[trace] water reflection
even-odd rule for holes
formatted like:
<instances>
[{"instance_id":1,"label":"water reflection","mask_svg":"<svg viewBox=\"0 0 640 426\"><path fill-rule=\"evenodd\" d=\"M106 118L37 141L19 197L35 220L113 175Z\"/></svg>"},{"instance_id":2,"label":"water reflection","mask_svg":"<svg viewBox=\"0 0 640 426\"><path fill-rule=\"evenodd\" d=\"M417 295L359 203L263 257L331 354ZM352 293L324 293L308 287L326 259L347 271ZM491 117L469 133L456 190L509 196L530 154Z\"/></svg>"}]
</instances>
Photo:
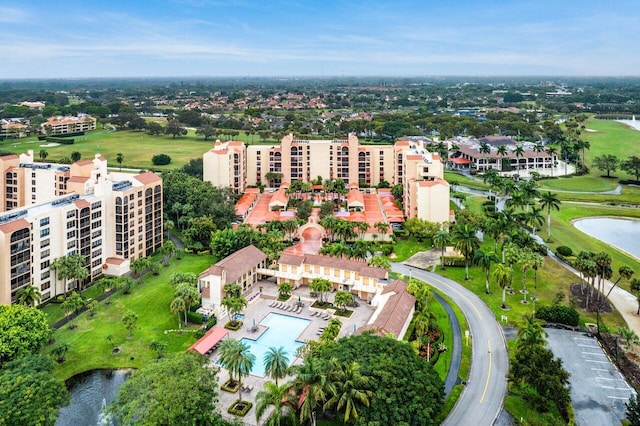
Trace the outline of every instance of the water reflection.
<instances>
[{"instance_id":1,"label":"water reflection","mask_svg":"<svg viewBox=\"0 0 640 426\"><path fill-rule=\"evenodd\" d=\"M582 219L574 222L574 226L581 231L587 234L624 251L640 259L640 225L640 221L621 218L612 218L596 217Z\"/></svg>"},{"instance_id":2,"label":"water reflection","mask_svg":"<svg viewBox=\"0 0 640 426\"><path fill-rule=\"evenodd\" d=\"M115 399L119 387L125 382L131 370L95 370L73 377L68 383L71 402L68 406L61 408L60 413L56 422L56 426L99 425L105 425L110 423L109 419L104 415L102 410Z\"/></svg>"}]
</instances>

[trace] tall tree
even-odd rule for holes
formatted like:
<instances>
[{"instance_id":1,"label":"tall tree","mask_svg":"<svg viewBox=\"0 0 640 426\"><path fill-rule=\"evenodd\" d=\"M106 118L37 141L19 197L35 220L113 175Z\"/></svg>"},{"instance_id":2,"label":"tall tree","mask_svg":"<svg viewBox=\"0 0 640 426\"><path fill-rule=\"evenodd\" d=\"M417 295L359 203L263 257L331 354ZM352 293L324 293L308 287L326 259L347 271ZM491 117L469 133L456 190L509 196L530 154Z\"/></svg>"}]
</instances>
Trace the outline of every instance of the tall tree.
<instances>
[{"instance_id":1,"label":"tall tree","mask_svg":"<svg viewBox=\"0 0 640 426\"><path fill-rule=\"evenodd\" d=\"M640 182L640 157L635 155L629 157L625 160L621 162L620 167L621 169L635 177L636 182Z\"/></svg>"},{"instance_id":2,"label":"tall tree","mask_svg":"<svg viewBox=\"0 0 640 426\"><path fill-rule=\"evenodd\" d=\"M511 270L506 264L498 263L492 274L498 284L502 290L502 303L501 308L506 310L506 290L510 283L512 274Z\"/></svg>"},{"instance_id":3,"label":"tall tree","mask_svg":"<svg viewBox=\"0 0 640 426\"><path fill-rule=\"evenodd\" d=\"M491 266L494 262L495 263L499 261L494 251L477 250L474 254L473 259L473 263L481 267L485 275L485 293L490 295L489 284L489 278Z\"/></svg>"},{"instance_id":4,"label":"tall tree","mask_svg":"<svg viewBox=\"0 0 640 426\"><path fill-rule=\"evenodd\" d=\"M49 327L46 316L41 310L20 305L0 305L0 365L19 357L35 353L48 341L51 333Z\"/></svg>"},{"instance_id":5,"label":"tall tree","mask_svg":"<svg viewBox=\"0 0 640 426\"><path fill-rule=\"evenodd\" d=\"M31 307L35 306L41 299L42 297L40 290L36 287L32 285L29 285L19 290L16 294L16 301L21 304Z\"/></svg>"},{"instance_id":6,"label":"tall tree","mask_svg":"<svg viewBox=\"0 0 640 426\"><path fill-rule=\"evenodd\" d=\"M128 380L120 387L116 399L109 409L119 424L160 425L185 425L189 424L210 425L225 424L216 408L217 396L217 370L210 367L208 359L197 354L183 352L148 363L133 372Z\"/></svg>"},{"instance_id":7,"label":"tall tree","mask_svg":"<svg viewBox=\"0 0 640 426\"><path fill-rule=\"evenodd\" d=\"M88 277L89 273L84 264L84 258L80 255L75 254L69 256L58 258L51 262L50 268L57 271L57 279L65 281L71 279L76 280L73 288L78 289L78 280L83 280Z\"/></svg>"},{"instance_id":8,"label":"tall tree","mask_svg":"<svg viewBox=\"0 0 640 426\"><path fill-rule=\"evenodd\" d=\"M357 409L358 405L370 406L370 399L375 395L371 388L370 378L361 373L359 364L353 360L352 362L340 365L335 382L335 394L328 399L324 405L324 409L335 406L338 412L344 412L343 422L347 424L350 419L358 420L359 417Z\"/></svg>"},{"instance_id":9,"label":"tall tree","mask_svg":"<svg viewBox=\"0 0 640 426\"><path fill-rule=\"evenodd\" d=\"M469 280L469 262L474 252L480 245L480 241L476 234L477 230L469 225L466 224L462 225L455 225L452 231L452 239L454 243L454 247L465 257L465 280Z\"/></svg>"},{"instance_id":10,"label":"tall tree","mask_svg":"<svg viewBox=\"0 0 640 426\"><path fill-rule=\"evenodd\" d=\"M288 371L289 361L286 350L282 347L277 348L273 347L270 347L265 354L263 361L265 374L274 379L277 387L278 385L278 380L284 378Z\"/></svg>"},{"instance_id":11,"label":"tall tree","mask_svg":"<svg viewBox=\"0 0 640 426\"><path fill-rule=\"evenodd\" d=\"M593 165L601 171L606 173L606 177L611 177L610 173L616 171L621 161L616 156L607 154L600 156L596 156L593 160Z\"/></svg>"},{"instance_id":12,"label":"tall tree","mask_svg":"<svg viewBox=\"0 0 640 426\"><path fill-rule=\"evenodd\" d=\"M264 426L280 426L284 424L290 424L286 421L294 422L288 418L293 418L297 404L295 396L291 391L291 384L287 383L280 386L269 381L264 384L263 390L259 391L256 397L256 419L259 424L264 424ZM271 405L273 409L265 423L260 423L260 420Z\"/></svg>"},{"instance_id":13,"label":"tall tree","mask_svg":"<svg viewBox=\"0 0 640 426\"><path fill-rule=\"evenodd\" d=\"M116 156L116 161L119 165L121 171L122 168L122 164L124 160L124 154L120 153L117 153Z\"/></svg>"},{"instance_id":14,"label":"tall tree","mask_svg":"<svg viewBox=\"0 0 640 426\"><path fill-rule=\"evenodd\" d=\"M548 236L547 240L550 241L551 239L551 210L554 209L559 211L561 203L557 196L549 191L541 194L540 201L542 208L547 210L547 230Z\"/></svg>"},{"instance_id":15,"label":"tall tree","mask_svg":"<svg viewBox=\"0 0 640 426\"><path fill-rule=\"evenodd\" d=\"M441 250L441 254L440 258L441 262L441 269L444 270L445 268L444 259L444 255L447 245L451 243L451 238L449 232L443 229L441 229L434 235L433 239L433 243L435 247Z\"/></svg>"}]
</instances>

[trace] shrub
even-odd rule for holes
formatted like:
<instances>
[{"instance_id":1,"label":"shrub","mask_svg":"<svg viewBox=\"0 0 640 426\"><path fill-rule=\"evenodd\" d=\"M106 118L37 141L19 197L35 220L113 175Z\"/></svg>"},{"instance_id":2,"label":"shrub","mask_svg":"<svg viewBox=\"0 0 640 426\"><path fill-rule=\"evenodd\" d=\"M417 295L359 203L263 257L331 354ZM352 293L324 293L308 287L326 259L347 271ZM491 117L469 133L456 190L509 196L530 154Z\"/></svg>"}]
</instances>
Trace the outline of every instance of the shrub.
<instances>
[{"instance_id":1,"label":"shrub","mask_svg":"<svg viewBox=\"0 0 640 426\"><path fill-rule=\"evenodd\" d=\"M393 233L396 237L400 238L405 239L409 237L409 231L408 231L404 229L396 229L398 230L394 230Z\"/></svg>"},{"instance_id":2,"label":"shrub","mask_svg":"<svg viewBox=\"0 0 640 426\"><path fill-rule=\"evenodd\" d=\"M217 324L217 318L213 315L209 317L206 322L206 328L209 329Z\"/></svg>"},{"instance_id":3,"label":"shrub","mask_svg":"<svg viewBox=\"0 0 640 426\"><path fill-rule=\"evenodd\" d=\"M544 306L539 309L536 314L536 317L545 321L554 323L563 324L575 327L579 324L579 314L577 310L567 306L556 305L551 307Z\"/></svg>"},{"instance_id":4,"label":"shrub","mask_svg":"<svg viewBox=\"0 0 640 426\"><path fill-rule=\"evenodd\" d=\"M69 138L55 137L50 136L45 139L48 142L57 143L66 145L70 145L74 144L74 140L73 138Z\"/></svg>"},{"instance_id":5,"label":"shrub","mask_svg":"<svg viewBox=\"0 0 640 426\"><path fill-rule=\"evenodd\" d=\"M556 250L557 254L558 254L564 257L571 256L573 253L572 249L570 247L566 246L558 246Z\"/></svg>"},{"instance_id":6,"label":"shrub","mask_svg":"<svg viewBox=\"0 0 640 426\"><path fill-rule=\"evenodd\" d=\"M152 163L155 165L165 165L170 164L171 160L171 157L165 154L157 154L152 157Z\"/></svg>"},{"instance_id":7,"label":"shrub","mask_svg":"<svg viewBox=\"0 0 640 426\"><path fill-rule=\"evenodd\" d=\"M205 334L206 333L205 330L197 330L194 334L195 339L197 340L203 337Z\"/></svg>"},{"instance_id":8,"label":"shrub","mask_svg":"<svg viewBox=\"0 0 640 426\"><path fill-rule=\"evenodd\" d=\"M244 322L240 321L233 320L228 322L227 322L224 327L224 328L229 330L236 331L238 330L242 327L243 323Z\"/></svg>"},{"instance_id":9,"label":"shrub","mask_svg":"<svg viewBox=\"0 0 640 426\"><path fill-rule=\"evenodd\" d=\"M445 266L458 267L464 267L465 265L465 258L461 256L442 256L442 260L443 260Z\"/></svg>"},{"instance_id":10,"label":"shrub","mask_svg":"<svg viewBox=\"0 0 640 426\"><path fill-rule=\"evenodd\" d=\"M187 315L188 322L195 324L203 324L204 322L203 315L195 312L191 312L189 311L188 310Z\"/></svg>"},{"instance_id":11,"label":"shrub","mask_svg":"<svg viewBox=\"0 0 640 426\"><path fill-rule=\"evenodd\" d=\"M228 413L231 414L242 417L246 415L251 408L253 404L250 402L245 400L241 401L236 399L228 409Z\"/></svg>"},{"instance_id":12,"label":"shrub","mask_svg":"<svg viewBox=\"0 0 640 426\"><path fill-rule=\"evenodd\" d=\"M391 244L387 244L389 243L385 244L381 244L379 247L379 248L383 255L388 256L392 253L393 253L394 246Z\"/></svg>"}]
</instances>

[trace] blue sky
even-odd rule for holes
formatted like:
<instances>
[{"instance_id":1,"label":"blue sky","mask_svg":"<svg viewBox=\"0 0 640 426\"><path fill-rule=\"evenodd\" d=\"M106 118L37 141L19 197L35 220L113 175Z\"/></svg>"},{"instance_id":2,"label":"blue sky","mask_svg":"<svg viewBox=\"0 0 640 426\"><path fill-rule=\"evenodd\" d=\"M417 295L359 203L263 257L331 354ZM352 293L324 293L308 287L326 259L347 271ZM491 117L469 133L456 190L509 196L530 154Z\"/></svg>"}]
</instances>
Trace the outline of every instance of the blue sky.
<instances>
[{"instance_id":1,"label":"blue sky","mask_svg":"<svg viewBox=\"0 0 640 426\"><path fill-rule=\"evenodd\" d=\"M0 0L0 78L134 77L157 76L309 76L554 75L640 75L640 2L625 0L608 1L594 0L501 0L380 1L284 0L128 0L93 1Z\"/></svg>"}]
</instances>

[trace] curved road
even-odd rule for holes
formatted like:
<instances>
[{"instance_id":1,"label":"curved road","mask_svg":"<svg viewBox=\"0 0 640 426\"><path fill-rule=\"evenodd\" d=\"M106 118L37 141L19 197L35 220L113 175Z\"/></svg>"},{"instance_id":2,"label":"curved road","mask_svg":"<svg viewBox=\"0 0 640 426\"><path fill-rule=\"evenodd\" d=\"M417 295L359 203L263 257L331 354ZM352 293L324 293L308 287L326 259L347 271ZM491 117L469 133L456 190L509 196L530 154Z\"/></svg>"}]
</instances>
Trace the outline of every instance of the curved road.
<instances>
[{"instance_id":1,"label":"curved road","mask_svg":"<svg viewBox=\"0 0 640 426\"><path fill-rule=\"evenodd\" d=\"M507 389L508 357L504 336L501 328L495 319L493 312L488 308L482 300L470 291L454 281L430 272L411 267L398 263L393 263L392 270L399 273L412 276L428 283L451 298L462 310L468 322L473 343L471 370L468 382L457 403L442 425L454 425L471 424L481 426L492 425L502 410L503 404Z\"/></svg>"}]
</instances>

